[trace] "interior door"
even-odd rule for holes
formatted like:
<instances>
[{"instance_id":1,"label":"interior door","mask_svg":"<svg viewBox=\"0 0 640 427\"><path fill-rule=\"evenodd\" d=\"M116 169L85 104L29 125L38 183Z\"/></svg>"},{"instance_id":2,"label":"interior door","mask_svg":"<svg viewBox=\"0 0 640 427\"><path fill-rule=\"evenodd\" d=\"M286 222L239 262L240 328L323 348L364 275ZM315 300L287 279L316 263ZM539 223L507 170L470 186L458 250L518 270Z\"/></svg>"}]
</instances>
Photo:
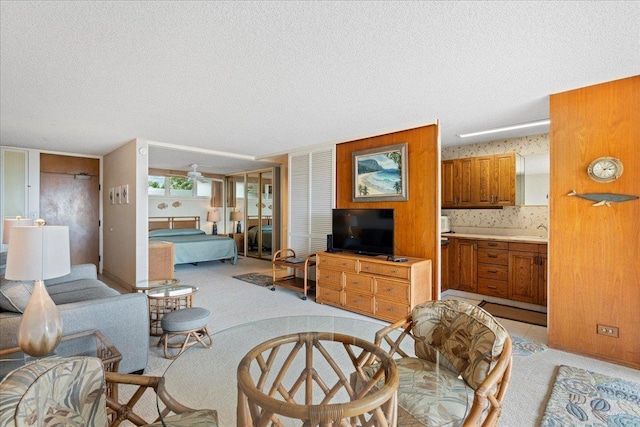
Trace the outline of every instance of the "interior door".
<instances>
[{"instance_id":1,"label":"interior door","mask_svg":"<svg viewBox=\"0 0 640 427\"><path fill-rule=\"evenodd\" d=\"M71 260L71 264L92 263L99 266L99 159L47 154L42 153L40 157L40 217L45 220L47 225L69 225Z\"/></svg>"}]
</instances>

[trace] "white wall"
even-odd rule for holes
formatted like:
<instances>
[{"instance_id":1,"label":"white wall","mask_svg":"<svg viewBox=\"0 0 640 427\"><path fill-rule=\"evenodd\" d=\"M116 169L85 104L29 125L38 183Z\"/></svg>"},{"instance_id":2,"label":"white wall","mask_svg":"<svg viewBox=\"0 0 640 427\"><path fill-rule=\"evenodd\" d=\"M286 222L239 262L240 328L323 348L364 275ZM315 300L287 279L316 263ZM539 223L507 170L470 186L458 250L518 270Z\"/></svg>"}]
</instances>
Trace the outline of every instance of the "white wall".
<instances>
[{"instance_id":1,"label":"white wall","mask_svg":"<svg viewBox=\"0 0 640 427\"><path fill-rule=\"evenodd\" d=\"M139 281L146 280L148 274L147 217L146 177L148 167L147 144L145 140L132 140L110 153L104 157L103 200L104 272L128 284L133 285ZM128 184L129 192L129 203L111 204L109 200L109 189ZM144 177L139 177L140 173L144 173Z\"/></svg>"}]
</instances>

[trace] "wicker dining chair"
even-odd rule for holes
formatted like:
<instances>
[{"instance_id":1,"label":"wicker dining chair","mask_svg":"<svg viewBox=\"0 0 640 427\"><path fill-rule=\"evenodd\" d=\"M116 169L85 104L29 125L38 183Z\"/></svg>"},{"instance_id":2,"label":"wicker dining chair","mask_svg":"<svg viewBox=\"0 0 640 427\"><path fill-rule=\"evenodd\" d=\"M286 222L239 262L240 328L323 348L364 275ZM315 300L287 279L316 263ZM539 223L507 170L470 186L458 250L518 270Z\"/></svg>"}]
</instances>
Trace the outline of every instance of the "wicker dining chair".
<instances>
[{"instance_id":1,"label":"wicker dining chair","mask_svg":"<svg viewBox=\"0 0 640 427\"><path fill-rule=\"evenodd\" d=\"M0 383L0 427L6 427L18 425L37 425L43 427L50 427L62 425L90 427L114 427L127 420L138 426L170 426L174 427L191 426L218 426L217 414L216 410L194 410L179 403L168 394L161 377L104 372L101 359L93 357L49 357L32 362L9 373ZM163 422L156 419L150 423L135 412L135 406L148 388L153 390L165 407L162 413ZM113 397L105 394L107 384L124 387L129 386L137 387L127 402L121 403L117 399L130 393L113 393ZM152 411L157 415L154 402Z\"/></svg>"},{"instance_id":2,"label":"wicker dining chair","mask_svg":"<svg viewBox=\"0 0 640 427\"><path fill-rule=\"evenodd\" d=\"M425 302L415 307L410 315L382 329L376 334L375 343L383 347L396 361L400 376L400 384L398 390L398 427L435 425L478 426L495 426L501 414L503 401L510 379L512 364L512 352L511 339L504 327L482 308L459 300Z\"/></svg>"}]
</instances>

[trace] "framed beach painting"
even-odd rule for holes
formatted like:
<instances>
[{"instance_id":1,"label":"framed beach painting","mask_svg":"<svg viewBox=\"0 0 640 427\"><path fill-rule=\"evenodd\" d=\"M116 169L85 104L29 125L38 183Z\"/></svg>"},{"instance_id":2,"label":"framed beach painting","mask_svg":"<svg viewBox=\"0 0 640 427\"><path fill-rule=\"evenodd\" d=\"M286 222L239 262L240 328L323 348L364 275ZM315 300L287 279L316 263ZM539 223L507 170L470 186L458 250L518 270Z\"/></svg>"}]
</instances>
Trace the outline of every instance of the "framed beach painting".
<instances>
[{"instance_id":1,"label":"framed beach painting","mask_svg":"<svg viewBox=\"0 0 640 427\"><path fill-rule=\"evenodd\" d=\"M407 168L407 142L388 146L353 152L352 158L353 176L353 202L384 201L408 201Z\"/></svg>"}]
</instances>

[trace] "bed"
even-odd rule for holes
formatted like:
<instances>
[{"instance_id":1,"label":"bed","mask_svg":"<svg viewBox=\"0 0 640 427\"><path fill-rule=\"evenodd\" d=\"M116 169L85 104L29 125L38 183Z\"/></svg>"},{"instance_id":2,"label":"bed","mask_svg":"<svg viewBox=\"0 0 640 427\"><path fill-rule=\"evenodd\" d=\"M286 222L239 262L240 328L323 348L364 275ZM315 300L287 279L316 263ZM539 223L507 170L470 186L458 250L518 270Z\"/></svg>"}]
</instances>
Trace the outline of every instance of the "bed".
<instances>
[{"instance_id":1,"label":"bed","mask_svg":"<svg viewBox=\"0 0 640 427\"><path fill-rule=\"evenodd\" d=\"M262 248L265 249L271 250L272 246L272 225L262 225ZM250 248L258 248L258 236L259 226L255 225L250 227L248 231L248 243Z\"/></svg>"},{"instance_id":2,"label":"bed","mask_svg":"<svg viewBox=\"0 0 640 427\"><path fill-rule=\"evenodd\" d=\"M236 264L238 251L234 239L221 235L208 235L203 231L199 229L200 217L149 217L149 241L166 241L174 243L174 264L182 264L203 262L217 260L230 260L232 264Z\"/></svg>"}]
</instances>

